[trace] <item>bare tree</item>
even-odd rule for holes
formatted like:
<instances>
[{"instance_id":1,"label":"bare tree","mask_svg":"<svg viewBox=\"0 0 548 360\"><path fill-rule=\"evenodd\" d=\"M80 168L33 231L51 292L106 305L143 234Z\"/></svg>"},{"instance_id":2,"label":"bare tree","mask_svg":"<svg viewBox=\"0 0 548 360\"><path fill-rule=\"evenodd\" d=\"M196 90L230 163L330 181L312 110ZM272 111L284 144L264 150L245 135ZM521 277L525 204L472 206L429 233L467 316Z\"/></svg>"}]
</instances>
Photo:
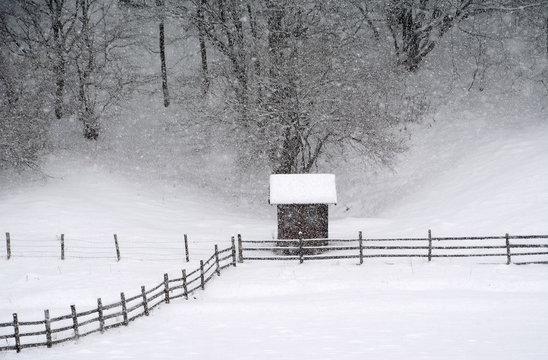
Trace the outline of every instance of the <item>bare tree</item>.
<instances>
[{"instance_id":1,"label":"bare tree","mask_svg":"<svg viewBox=\"0 0 548 360\"><path fill-rule=\"evenodd\" d=\"M68 55L73 47L79 2L60 0L16 0L3 9L5 39L7 48L19 56L30 58L42 69L53 72L53 81L55 85L54 98L55 115L59 119L64 115L65 84L67 76Z\"/></svg>"},{"instance_id":2,"label":"bare tree","mask_svg":"<svg viewBox=\"0 0 548 360\"><path fill-rule=\"evenodd\" d=\"M79 0L80 5L77 26L78 35L75 41L75 45L70 54L71 62L74 66L78 85L76 99L78 104L76 113L83 125L83 134L86 139L97 140L101 131L100 120L102 115L108 110L131 92L132 78L131 70L124 59L124 54L120 51L131 45L134 36L128 26L124 22L123 14L117 12L114 0Z\"/></svg>"},{"instance_id":3,"label":"bare tree","mask_svg":"<svg viewBox=\"0 0 548 360\"><path fill-rule=\"evenodd\" d=\"M436 46L440 38L444 36L455 24L468 15L474 0L461 0L454 2L435 0L391 0L385 5L386 23L392 37L394 49L399 62L409 71L416 71L423 60Z\"/></svg>"},{"instance_id":4,"label":"bare tree","mask_svg":"<svg viewBox=\"0 0 548 360\"><path fill-rule=\"evenodd\" d=\"M375 161L387 161L402 148L397 137L389 130L395 125L395 118L388 113L380 111L376 104L368 99L360 99L372 85L361 81L363 68L344 69L340 64L356 60L359 46L353 33L359 30L359 21L336 22L349 16L355 18L364 16L346 6L310 0L296 2L275 0L243 4L233 0L222 0L208 3L204 7L205 16L192 18L198 28L202 28L209 44L225 57L229 70L226 74L233 92L226 104L233 115L230 127L233 136L240 140L237 147L244 163L248 164L252 161L263 161L276 173L299 173L313 171L321 158L350 146L358 149ZM211 121L219 121L214 116Z\"/></svg>"},{"instance_id":5,"label":"bare tree","mask_svg":"<svg viewBox=\"0 0 548 360\"><path fill-rule=\"evenodd\" d=\"M116 0L17 0L12 3L2 5L0 9L2 16L3 46L14 55L26 59L34 64L34 71L39 69L44 79L49 79L52 89L44 92L45 97L50 99L56 118L75 113L82 122L84 136L89 139L97 139L99 132L99 120L101 113L124 95L126 86L129 82L128 70L119 65L124 61L116 51L131 41L131 34L124 27L122 14L116 12Z\"/></svg>"},{"instance_id":6,"label":"bare tree","mask_svg":"<svg viewBox=\"0 0 548 360\"><path fill-rule=\"evenodd\" d=\"M39 166L37 161L40 154L46 147L48 138L49 120L45 111L47 99L42 95L50 84L38 75L33 80L33 86L29 86L25 80L27 76L35 67L34 62L24 57L15 58L13 54L2 50L0 52L0 170L8 168L30 168L35 169Z\"/></svg>"}]
</instances>

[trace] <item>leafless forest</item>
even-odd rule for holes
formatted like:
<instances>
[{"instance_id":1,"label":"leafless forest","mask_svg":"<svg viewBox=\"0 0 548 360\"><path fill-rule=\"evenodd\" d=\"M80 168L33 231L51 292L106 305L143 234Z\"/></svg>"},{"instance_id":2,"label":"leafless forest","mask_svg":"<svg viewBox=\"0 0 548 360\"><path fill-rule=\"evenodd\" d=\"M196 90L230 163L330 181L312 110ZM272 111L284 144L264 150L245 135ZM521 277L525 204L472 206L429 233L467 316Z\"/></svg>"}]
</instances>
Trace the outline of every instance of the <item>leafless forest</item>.
<instances>
[{"instance_id":1,"label":"leafless forest","mask_svg":"<svg viewBox=\"0 0 548 360\"><path fill-rule=\"evenodd\" d=\"M28 168L39 169L41 156L61 146L55 133L65 126L78 126L80 132L63 134L63 143L78 141L101 142L108 128L121 113L128 113L128 102L140 98L181 113L164 130L180 134L182 146L195 147L198 152L211 146L232 153L235 165L242 168L262 168L274 173L298 173L315 171L321 164L337 163L349 153L371 164L389 164L397 153L404 151L407 125L421 122L426 113L464 93L506 93L529 86L548 95L548 2L541 0L301 0L297 1L279 0L13 0L0 3L0 170Z\"/></svg>"}]
</instances>

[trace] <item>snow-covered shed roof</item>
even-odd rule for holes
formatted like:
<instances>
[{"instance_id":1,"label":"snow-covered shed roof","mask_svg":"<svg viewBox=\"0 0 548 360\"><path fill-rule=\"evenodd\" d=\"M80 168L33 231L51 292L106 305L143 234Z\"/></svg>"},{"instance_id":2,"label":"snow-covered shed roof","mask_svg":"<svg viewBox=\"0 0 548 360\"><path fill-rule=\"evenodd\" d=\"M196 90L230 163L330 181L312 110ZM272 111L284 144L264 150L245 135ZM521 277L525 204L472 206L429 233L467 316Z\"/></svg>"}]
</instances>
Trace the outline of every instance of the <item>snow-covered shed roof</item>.
<instances>
[{"instance_id":1,"label":"snow-covered shed roof","mask_svg":"<svg viewBox=\"0 0 548 360\"><path fill-rule=\"evenodd\" d=\"M274 174L270 176L270 204L335 204L337 201L335 174Z\"/></svg>"}]
</instances>

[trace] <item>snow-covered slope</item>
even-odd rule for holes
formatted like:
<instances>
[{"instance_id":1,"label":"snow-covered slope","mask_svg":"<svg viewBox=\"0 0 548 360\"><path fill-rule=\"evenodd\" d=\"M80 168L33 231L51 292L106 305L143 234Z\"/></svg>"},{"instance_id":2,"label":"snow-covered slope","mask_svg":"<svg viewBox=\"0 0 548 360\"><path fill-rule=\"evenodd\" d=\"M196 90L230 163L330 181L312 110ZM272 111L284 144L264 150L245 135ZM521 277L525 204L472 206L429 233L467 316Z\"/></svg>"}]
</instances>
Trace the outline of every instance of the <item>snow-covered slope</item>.
<instances>
[{"instance_id":1,"label":"snow-covered slope","mask_svg":"<svg viewBox=\"0 0 548 360\"><path fill-rule=\"evenodd\" d=\"M378 235L424 235L429 227L437 234L454 235L546 232L546 219L548 215L548 119L548 99L542 95L527 98L507 96L498 98L481 95L475 97L471 95L465 99L449 104L438 111L432 118L429 126L415 127L408 151L401 156L393 172L388 171L357 178L351 174L339 178L339 186L343 181L348 188L340 199L339 216L352 216L363 209L378 221L364 223L362 230ZM355 221L347 219L342 222L350 226ZM342 231L343 225L336 230Z\"/></svg>"},{"instance_id":2,"label":"snow-covered slope","mask_svg":"<svg viewBox=\"0 0 548 360\"><path fill-rule=\"evenodd\" d=\"M331 234L338 236L354 236L358 230L375 235L423 235L429 227L437 234L455 235L546 232L546 217L548 213L548 114L548 100L538 100L528 103L522 98L500 101L479 97L465 100L466 110L456 113L457 105L451 104L437 112L430 123L415 126L408 151L401 156L393 171L383 171L364 177L357 172L336 173L340 204L332 208ZM44 236L50 237L64 233L78 237L111 238L114 232L131 239L180 238L184 232L196 239L228 239L238 231L249 237L270 238L275 235L275 208L269 205L266 190L262 204L246 207L239 201L230 202L224 193L233 180L228 180L215 191L186 186L184 176L178 182L155 175L157 169L147 169L129 159L115 159L105 148L90 156L84 154L94 149L86 149L80 152L61 151L46 162L43 171L52 178L27 184L11 185L0 191L0 231L12 233L14 237ZM367 208L368 217L355 216ZM112 165L119 162L119 172Z\"/></svg>"},{"instance_id":3,"label":"snow-covered slope","mask_svg":"<svg viewBox=\"0 0 548 360\"><path fill-rule=\"evenodd\" d=\"M172 240L181 239L184 233L195 239L229 241L231 236L239 232L257 234L257 222L263 222L260 227L262 231L271 219L260 220L241 210L237 212L233 211L230 205L216 200L214 194L198 193L184 187L165 184L160 181L145 181L136 174L135 178L124 177L96 163L84 166L72 156L64 155L62 157L53 159L45 166L45 172L52 178L18 187L12 187L7 191L0 191L0 229L11 232L15 245L18 237L29 239L33 237L47 238L63 233L70 237L98 240L104 238L112 239L112 234L117 233L123 238L130 238L136 241L155 239Z\"/></svg>"},{"instance_id":4,"label":"snow-covered slope","mask_svg":"<svg viewBox=\"0 0 548 360\"><path fill-rule=\"evenodd\" d=\"M546 232L545 220L548 213L548 124L536 127L510 129L505 133L501 133L499 137L489 138L453 163L450 169L443 173L431 174L417 192L405 198L405 203L401 201L397 202L394 207L382 214L387 217L401 219L410 225L420 223L426 224L444 233L452 232L465 233L492 232L535 233Z\"/></svg>"},{"instance_id":5,"label":"snow-covered slope","mask_svg":"<svg viewBox=\"0 0 548 360\"><path fill-rule=\"evenodd\" d=\"M413 189L404 191L399 198L392 198L393 203L377 216L385 221L380 224L367 221L363 223L362 228L375 235L424 235L429 228L439 235L504 234L504 232L530 234L547 233L548 203L548 134L548 125L543 124L535 127L510 129L499 137L484 140L481 144L475 144L457 159L452 159L450 164L444 172L428 172L414 184L408 184ZM345 225L351 226L356 220L340 220L344 225L338 225L337 230L343 232Z\"/></svg>"}]
</instances>

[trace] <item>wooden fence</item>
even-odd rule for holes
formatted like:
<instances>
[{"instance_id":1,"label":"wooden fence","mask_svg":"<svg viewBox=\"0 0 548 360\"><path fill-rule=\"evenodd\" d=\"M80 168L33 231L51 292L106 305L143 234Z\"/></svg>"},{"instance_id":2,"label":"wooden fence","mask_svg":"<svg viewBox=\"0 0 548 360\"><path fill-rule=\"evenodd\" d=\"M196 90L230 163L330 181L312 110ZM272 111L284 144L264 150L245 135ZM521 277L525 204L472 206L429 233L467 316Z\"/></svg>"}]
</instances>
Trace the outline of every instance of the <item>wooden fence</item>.
<instances>
[{"instance_id":1,"label":"wooden fence","mask_svg":"<svg viewBox=\"0 0 548 360\"><path fill-rule=\"evenodd\" d=\"M433 237L429 230L426 238L365 238L360 231L358 237L353 239L244 240L238 234L238 250L233 237L230 247L220 250L216 244L214 252L206 261L200 261L200 267L189 273L182 269L181 277L169 278L166 273L162 282L147 291L143 285L139 294L127 298L122 291L119 302L103 305L101 298L97 298L97 306L92 309L78 312L74 304L70 306L70 314L51 317L49 310L44 310L44 319L35 321L20 321L15 312L12 321L0 324L0 351L15 350L20 353L21 349L43 346L47 347L120 326L126 326L131 322L142 316L147 316L154 308L178 298L186 298L199 289L204 289L207 282L227 268L245 260L299 260L301 264L306 260L349 259L358 259L361 265L367 258L426 258L430 261L435 258L492 257L505 259L507 264L548 263L548 235L515 235L467 237Z\"/></svg>"},{"instance_id":2,"label":"wooden fence","mask_svg":"<svg viewBox=\"0 0 548 360\"><path fill-rule=\"evenodd\" d=\"M133 238L130 242L123 243L117 234L113 234L112 240L97 237L84 239L63 234L54 237L38 238L30 239L5 232L5 252L7 260L14 258L55 258L63 260L68 259L111 259L119 261L123 259L138 260L177 261L185 260L189 262L191 257L210 255L211 247L217 242L205 239L191 239L185 234L179 239L164 240L162 241L146 239L147 240Z\"/></svg>"},{"instance_id":3,"label":"wooden fence","mask_svg":"<svg viewBox=\"0 0 548 360\"><path fill-rule=\"evenodd\" d=\"M301 264L306 260L349 259L359 259L359 264L363 264L365 258L427 258L429 262L434 258L447 258L484 257L504 258L508 264L548 263L548 235L519 235L460 237L433 237L430 229L426 238L364 238L361 231L356 239L339 239L243 240L238 234L238 261L251 260L299 260Z\"/></svg>"},{"instance_id":4,"label":"wooden fence","mask_svg":"<svg viewBox=\"0 0 548 360\"><path fill-rule=\"evenodd\" d=\"M163 303L169 304L173 299L182 298L188 299L188 296L199 289L204 289L206 283L212 279L215 274L219 276L223 270L231 266L236 266L236 250L234 238L232 238L232 246L220 251L216 244L214 252L206 261L200 261L200 267L189 273L183 270L181 276L176 278L169 278L166 273L162 282L148 290L142 285L140 293L127 298L124 293L120 293L120 301L112 304L102 304L101 298L97 298L97 307L86 311L77 311L75 305L70 306L71 310L70 314L50 318L49 310L44 310L44 319L36 321L20 321L17 314L13 313L13 321L0 324L0 351L15 350L19 352L25 348L45 346L50 347L55 344L61 343L120 326L126 326L131 322L142 316L148 316L151 311ZM4 341L6 346L1 346Z\"/></svg>"}]
</instances>

